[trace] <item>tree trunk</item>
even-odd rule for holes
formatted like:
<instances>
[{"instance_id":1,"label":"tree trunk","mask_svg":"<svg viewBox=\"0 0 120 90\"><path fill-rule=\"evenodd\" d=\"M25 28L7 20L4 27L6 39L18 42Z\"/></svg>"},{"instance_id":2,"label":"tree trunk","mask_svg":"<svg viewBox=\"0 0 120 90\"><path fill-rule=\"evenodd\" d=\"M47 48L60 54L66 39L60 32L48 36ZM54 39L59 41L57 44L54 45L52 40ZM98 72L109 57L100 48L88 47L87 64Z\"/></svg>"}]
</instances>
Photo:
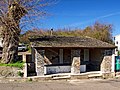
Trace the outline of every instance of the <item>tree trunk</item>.
<instances>
[{"instance_id":1,"label":"tree trunk","mask_svg":"<svg viewBox=\"0 0 120 90\"><path fill-rule=\"evenodd\" d=\"M1 20L3 29L2 31L3 45L2 57L1 62L2 63L9 63L13 62L17 60L18 50L19 39L20 31L21 31L19 27L20 20L27 12L24 7L23 7L16 2L14 0L13 3L10 5L9 6L8 10L7 17L4 18L2 22L2 18Z\"/></svg>"},{"instance_id":2,"label":"tree trunk","mask_svg":"<svg viewBox=\"0 0 120 90\"><path fill-rule=\"evenodd\" d=\"M12 36L12 37L6 34L3 40L3 45L2 58L1 63L9 63L13 62L17 60L17 56L18 54L17 49L19 42L19 37Z\"/></svg>"},{"instance_id":3,"label":"tree trunk","mask_svg":"<svg viewBox=\"0 0 120 90\"><path fill-rule=\"evenodd\" d=\"M6 24L6 25L3 26L3 33L2 31L3 35L2 34L3 38L3 45L2 56L1 63L10 63L15 61L16 59L17 61L18 50L17 50L19 42L19 36L20 32L19 25L15 25L17 24L12 21L14 20L8 20L10 18L8 18Z\"/></svg>"}]
</instances>

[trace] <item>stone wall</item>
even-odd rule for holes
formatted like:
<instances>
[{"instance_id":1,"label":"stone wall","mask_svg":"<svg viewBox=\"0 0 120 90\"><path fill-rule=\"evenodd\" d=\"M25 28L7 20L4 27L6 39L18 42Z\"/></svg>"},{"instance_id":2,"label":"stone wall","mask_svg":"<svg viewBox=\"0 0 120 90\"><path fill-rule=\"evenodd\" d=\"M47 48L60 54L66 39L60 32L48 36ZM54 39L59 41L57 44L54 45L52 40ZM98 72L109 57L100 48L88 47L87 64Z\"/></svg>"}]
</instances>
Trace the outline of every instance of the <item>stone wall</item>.
<instances>
[{"instance_id":1,"label":"stone wall","mask_svg":"<svg viewBox=\"0 0 120 90\"><path fill-rule=\"evenodd\" d=\"M71 64L71 52L70 54L71 51L72 50L68 48L67 50L67 48L63 50L63 60L65 64Z\"/></svg>"},{"instance_id":2,"label":"stone wall","mask_svg":"<svg viewBox=\"0 0 120 90\"><path fill-rule=\"evenodd\" d=\"M46 47L45 51L45 55L48 61L49 59L49 62L51 62L53 64L58 64L59 62L59 49L57 48L51 48L47 49ZM49 64L48 62L44 62L47 64Z\"/></svg>"},{"instance_id":3,"label":"stone wall","mask_svg":"<svg viewBox=\"0 0 120 90\"><path fill-rule=\"evenodd\" d=\"M103 78L111 78L115 76L113 72L112 71L112 56L104 56L103 60L101 64L101 70Z\"/></svg>"},{"instance_id":4,"label":"stone wall","mask_svg":"<svg viewBox=\"0 0 120 90\"><path fill-rule=\"evenodd\" d=\"M15 67L4 66L0 66L0 77L20 77L18 74L19 70L21 72L24 71L20 69Z\"/></svg>"},{"instance_id":5,"label":"stone wall","mask_svg":"<svg viewBox=\"0 0 120 90\"><path fill-rule=\"evenodd\" d=\"M90 63L91 64L87 65L87 70L90 71L100 71L100 66L102 61L104 57L104 49L92 49L88 50L90 51Z\"/></svg>"},{"instance_id":6,"label":"stone wall","mask_svg":"<svg viewBox=\"0 0 120 90\"><path fill-rule=\"evenodd\" d=\"M103 59L103 54L104 50L102 49L91 49L89 50L90 52L90 61L97 62L101 62Z\"/></svg>"},{"instance_id":7,"label":"stone wall","mask_svg":"<svg viewBox=\"0 0 120 90\"><path fill-rule=\"evenodd\" d=\"M112 69L112 56L104 56L103 60L101 64L101 69L102 73L111 73Z\"/></svg>"},{"instance_id":8,"label":"stone wall","mask_svg":"<svg viewBox=\"0 0 120 90\"><path fill-rule=\"evenodd\" d=\"M36 50L35 58L36 60L35 59L36 63L36 70L37 76L41 76L44 75L44 56L45 50Z\"/></svg>"},{"instance_id":9,"label":"stone wall","mask_svg":"<svg viewBox=\"0 0 120 90\"><path fill-rule=\"evenodd\" d=\"M60 55L58 54L60 54L59 50L62 49L63 49L63 63L66 64L70 64L71 62L71 49L69 48L48 48L50 49L46 48L45 51L45 55L48 60L53 64L60 64ZM45 63L47 64L46 61ZM61 64L62 64L62 63L61 62Z\"/></svg>"}]
</instances>

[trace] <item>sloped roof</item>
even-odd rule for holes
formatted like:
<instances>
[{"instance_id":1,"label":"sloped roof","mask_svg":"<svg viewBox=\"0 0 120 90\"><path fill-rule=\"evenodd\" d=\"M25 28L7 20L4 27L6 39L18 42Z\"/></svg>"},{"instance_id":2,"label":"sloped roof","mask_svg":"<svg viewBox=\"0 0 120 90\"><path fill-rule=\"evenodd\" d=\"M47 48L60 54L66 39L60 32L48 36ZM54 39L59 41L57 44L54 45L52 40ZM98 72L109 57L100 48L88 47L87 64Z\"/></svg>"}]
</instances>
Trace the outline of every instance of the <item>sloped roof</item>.
<instances>
[{"instance_id":1,"label":"sloped roof","mask_svg":"<svg viewBox=\"0 0 120 90\"><path fill-rule=\"evenodd\" d=\"M32 43L32 47L73 47L88 48L117 48L113 45L102 41L92 38L88 37L70 37L56 36L40 36L42 37L35 38L31 38L30 40Z\"/></svg>"}]
</instances>

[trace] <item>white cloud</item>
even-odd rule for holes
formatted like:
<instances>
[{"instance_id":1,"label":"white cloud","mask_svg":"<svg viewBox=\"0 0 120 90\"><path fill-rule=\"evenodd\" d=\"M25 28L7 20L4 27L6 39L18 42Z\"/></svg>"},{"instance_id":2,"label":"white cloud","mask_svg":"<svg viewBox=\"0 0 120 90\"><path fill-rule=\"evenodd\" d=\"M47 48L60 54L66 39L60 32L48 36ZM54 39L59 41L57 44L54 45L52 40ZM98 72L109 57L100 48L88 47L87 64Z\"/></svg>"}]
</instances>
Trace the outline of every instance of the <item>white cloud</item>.
<instances>
[{"instance_id":1,"label":"white cloud","mask_svg":"<svg viewBox=\"0 0 120 90\"><path fill-rule=\"evenodd\" d=\"M100 19L107 18L112 16L119 15L120 13L120 12L114 12L116 13L112 13L98 17L85 21L76 23L71 24L63 26L66 27L74 27L86 24L92 22L96 21Z\"/></svg>"}]
</instances>

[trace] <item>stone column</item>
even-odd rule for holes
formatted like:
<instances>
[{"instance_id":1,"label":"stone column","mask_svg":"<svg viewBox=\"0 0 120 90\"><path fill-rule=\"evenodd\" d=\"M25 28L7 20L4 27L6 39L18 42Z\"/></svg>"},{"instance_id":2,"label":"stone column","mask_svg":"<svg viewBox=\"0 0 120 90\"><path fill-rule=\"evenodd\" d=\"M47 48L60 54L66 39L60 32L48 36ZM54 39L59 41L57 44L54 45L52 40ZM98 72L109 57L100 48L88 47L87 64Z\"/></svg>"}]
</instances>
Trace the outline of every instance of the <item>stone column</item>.
<instances>
[{"instance_id":1,"label":"stone column","mask_svg":"<svg viewBox=\"0 0 120 90\"><path fill-rule=\"evenodd\" d=\"M37 76L43 76L44 74L44 56L45 50L36 50L36 56L35 54L36 64L36 70Z\"/></svg>"},{"instance_id":2,"label":"stone column","mask_svg":"<svg viewBox=\"0 0 120 90\"><path fill-rule=\"evenodd\" d=\"M84 61L89 61L89 49L84 49Z\"/></svg>"},{"instance_id":3,"label":"stone column","mask_svg":"<svg viewBox=\"0 0 120 90\"><path fill-rule=\"evenodd\" d=\"M112 72L115 72L115 54L113 54L112 57L112 68L111 66Z\"/></svg>"},{"instance_id":4,"label":"stone column","mask_svg":"<svg viewBox=\"0 0 120 90\"><path fill-rule=\"evenodd\" d=\"M112 64L112 56L104 56L103 60L101 64L101 72L104 73L110 73L112 69L111 70Z\"/></svg>"},{"instance_id":5,"label":"stone column","mask_svg":"<svg viewBox=\"0 0 120 90\"><path fill-rule=\"evenodd\" d=\"M63 49L59 49L59 63L62 64L63 64Z\"/></svg>"},{"instance_id":6,"label":"stone column","mask_svg":"<svg viewBox=\"0 0 120 90\"><path fill-rule=\"evenodd\" d=\"M28 76L27 71L27 63L24 64L24 70L23 68L24 72L24 77L27 77Z\"/></svg>"},{"instance_id":7,"label":"stone column","mask_svg":"<svg viewBox=\"0 0 120 90\"><path fill-rule=\"evenodd\" d=\"M104 56L103 60L101 64L101 72L103 76L103 78L108 78L112 77L112 73L111 75L112 69L112 56Z\"/></svg>"},{"instance_id":8,"label":"stone column","mask_svg":"<svg viewBox=\"0 0 120 90\"><path fill-rule=\"evenodd\" d=\"M24 59L22 59L25 63L26 61L26 54L23 54L22 57Z\"/></svg>"},{"instance_id":9,"label":"stone column","mask_svg":"<svg viewBox=\"0 0 120 90\"><path fill-rule=\"evenodd\" d=\"M31 51L32 55L31 53L32 57L32 62L35 62L35 57L36 49L32 47L31 46Z\"/></svg>"},{"instance_id":10,"label":"stone column","mask_svg":"<svg viewBox=\"0 0 120 90\"><path fill-rule=\"evenodd\" d=\"M73 74L80 74L80 50L71 50L71 57L72 61L71 72Z\"/></svg>"}]
</instances>

